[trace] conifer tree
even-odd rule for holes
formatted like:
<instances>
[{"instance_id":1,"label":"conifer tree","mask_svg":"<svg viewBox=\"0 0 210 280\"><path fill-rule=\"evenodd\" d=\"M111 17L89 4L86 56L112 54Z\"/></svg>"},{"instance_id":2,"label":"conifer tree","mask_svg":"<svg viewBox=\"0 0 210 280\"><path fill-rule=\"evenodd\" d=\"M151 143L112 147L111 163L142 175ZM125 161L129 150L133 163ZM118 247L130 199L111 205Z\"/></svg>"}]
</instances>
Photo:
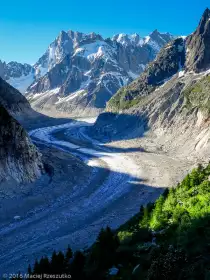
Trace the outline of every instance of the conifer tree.
<instances>
[{"instance_id":1,"label":"conifer tree","mask_svg":"<svg viewBox=\"0 0 210 280\"><path fill-rule=\"evenodd\" d=\"M28 274L31 275L32 273L31 265L29 263L28 268Z\"/></svg>"},{"instance_id":2,"label":"conifer tree","mask_svg":"<svg viewBox=\"0 0 210 280\"><path fill-rule=\"evenodd\" d=\"M73 257L73 253L71 248L68 246L65 256L66 259L69 260Z\"/></svg>"},{"instance_id":3,"label":"conifer tree","mask_svg":"<svg viewBox=\"0 0 210 280\"><path fill-rule=\"evenodd\" d=\"M40 273L39 264L38 260L36 259L34 264L33 273L36 274Z\"/></svg>"},{"instance_id":4,"label":"conifer tree","mask_svg":"<svg viewBox=\"0 0 210 280\"><path fill-rule=\"evenodd\" d=\"M86 259L84 255L81 251L76 251L73 258L73 261L70 267L70 271L72 275L72 278L75 279L80 280L84 280L84 271L85 261Z\"/></svg>"}]
</instances>

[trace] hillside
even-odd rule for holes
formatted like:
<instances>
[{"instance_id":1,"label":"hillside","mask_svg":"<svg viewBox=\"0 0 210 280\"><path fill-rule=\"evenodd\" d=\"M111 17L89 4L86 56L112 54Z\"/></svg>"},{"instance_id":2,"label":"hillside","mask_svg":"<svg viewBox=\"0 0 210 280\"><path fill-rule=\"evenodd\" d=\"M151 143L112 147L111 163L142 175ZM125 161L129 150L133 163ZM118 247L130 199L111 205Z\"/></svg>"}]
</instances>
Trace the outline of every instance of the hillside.
<instances>
[{"instance_id":1,"label":"hillside","mask_svg":"<svg viewBox=\"0 0 210 280\"><path fill-rule=\"evenodd\" d=\"M111 141L122 141L126 139L135 142L145 148L152 145L161 148L162 151L170 155L182 158L191 159L195 162L207 162L210 155L209 152L210 135L209 124L209 82L208 55L209 49L208 40L210 33L210 11L208 8L204 13L198 27L194 33L186 38L178 38L170 43L162 49L154 62L152 62L138 78L128 86L121 89L112 97L107 106L106 113L100 115L95 125L89 132L92 135L99 139L107 138ZM203 44L192 44L196 41L196 37ZM192 51L188 51L191 47ZM191 55L194 53L195 57Z\"/></svg>"},{"instance_id":2,"label":"hillside","mask_svg":"<svg viewBox=\"0 0 210 280\"><path fill-rule=\"evenodd\" d=\"M210 28L210 10L206 9L195 32L186 38L184 37L178 38L166 45L160 52L155 60L151 62L139 78L126 87L123 88L115 95L111 99L108 103L107 109L110 111L117 111L130 108L140 103L142 98L152 93L163 85L175 75L179 72L177 79L178 84L180 76L186 85L189 79L194 80L197 78L192 74L198 74L208 70L210 65L210 59L209 48L210 44L209 40ZM183 79L185 75L189 76L185 79Z\"/></svg>"},{"instance_id":3,"label":"hillside","mask_svg":"<svg viewBox=\"0 0 210 280\"><path fill-rule=\"evenodd\" d=\"M39 153L37 148L33 145L27 133L15 118L24 117L32 110L28 102L24 96L17 90L0 78L0 152L1 156L0 161L0 171L1 191L3 191L3 187L6 181L14 180L13 185L18 184L16 183L30 182L38 178L44 170L43 165L41 158L41 154Z\"/></svg>"},{"instance_id":4,"label":"hillside","mask_svg":"<svg viewBox=\"0 0 210 280\"><path fill-rule=\"evenodd\" d=\"M210 227L209 223L210 207L210 184L209 180L210 170L210 165L204 168L200 166L185 177L183 181L174 188L166 191L158 198L154 204L150 204L140 208L140 212L115 232L108 228L101 230L96 242L91 248L86 251L78 251L73 254L69 247L66 254L54 252L50 261L47 257L42 258L40 262L36 262L34 267L28 267L31 274L41 273L58 274L64 273L71 274L73 279L113 279L124 279L122 280L138 279L208 279L210 271L208 261L210 257L209 248L209 233Z\"/></svg>"},{"instance_id":5,"label":"hillside","mask_svg":"<svg viewBox=\"0 0 210 280\"><path fill-rule=\"evenodd\" d=\"M41 155L36 147L33 145L26 132L16 120L11 116L9 114L3 106L0 106L0 165L0 178L1 192L3 192L5 183L10 180L14 180L13 185L16 183L31 182L40 177L44 170L41 158Z\"/></svg>"},{"instance_id":6,"label":"hillside","mask_svg":"<svg viewBox=\"0 0 210 280\"><path fill-rule=\"evenodd\" d=\"M31 112L31 108L29 103L25 97L16 89L14 88L2 79L0 77L0 104L6 108L10 113L14 115L18 115L25 114Z\"/></svg>"}]
</instances>

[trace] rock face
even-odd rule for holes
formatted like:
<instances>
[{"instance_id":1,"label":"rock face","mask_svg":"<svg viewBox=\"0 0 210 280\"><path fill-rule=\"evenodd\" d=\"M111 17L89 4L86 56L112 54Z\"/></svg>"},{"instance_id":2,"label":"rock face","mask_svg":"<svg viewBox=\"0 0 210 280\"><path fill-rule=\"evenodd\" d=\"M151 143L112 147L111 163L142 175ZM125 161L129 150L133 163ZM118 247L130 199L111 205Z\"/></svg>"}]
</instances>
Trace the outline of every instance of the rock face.
<instances>
[{"instance_id":1,"label":"rock face","mask_svg":"<svg viewBox=\"0 0 210 280\"><path fill-rule=\"evenodd\" d=\"M161 34L156 30L149 36L142 38L136 34L131 35L121 34L116 35L112 38L104 39L99 35L94 33L86 34L70 31L66 32L62 31L57 38L49 47L46 52L38 61L34 66L35 70L36 81L28 88L26 96L34 108L39 111L44 111L55 114L60 113L75 115L81 114L90 115L94 115L102 111L105 107L106 103L119 88L133 81L144 69L148 62L152 61L163 46L169 42L173 37L169 34Z\"/></svg>"},{"instance_id":2,"label":"rock face","mask_svg":"<svg viewBox=\"0 0 210 280\"><path fill-rule=\"evenodd\" d=\"M26 98L16 89L14 88L2 79L0 77L0 105L1 105L8 110L10 114L15 115L23 114L29 112L31 109L30 105Z\"/></svg>"},{"instance_id":3,"label":"rock face","mask_svg":"<svg viewBox=\"0 0 210 280\"><path fill-rule=\"evenodd\" d=\"M113 111L117 111L129 108L139 103L142 98L155 90L159 86L174 75L180 71L199 73L208 70L210 67L210 10L206 9L195 32L186 38L178 38L168 44L161 50L156 59L152 62L148 66L138 79L126 87L120 89L118 93L112 97L107 106L108 110Z\"/></svg>"},{"instance_id":4,"label":"rock face","mask_svg":"<svg viewBox=\"0 0 210 280\"><path fill-rule=\"evenodd\" d=\"M141 74L139 78L126 87L119 90L117 94L112 97L108 104L108 110L117 111L131 107L139 102L142 97L147 95L153 91L167 80L179 71L184 66L185 60L185 43L183 38L178 38L170 43L164 48L160 52L154 62L150 63L143 73Z\"/></svg>"},{"instance_id":5,"label":"rock face","mask_svg":"<svg viewBox=\"0 0 210 280\"><path fill-rule=\"evenodd\" d=\"M209 46L208 42L209 18L209 10L206 10L198 27L195 33L186 38L179 38L165 46L160 52L156 60L149 65L139 78L128 86L123 88L109 101L106 113L100 115L94 127L90 128L90 133L98 138L111 140L130 139L140 139L142 146L144 142L147 147L154 147L154 143L161 150L173 156L178 155L182 158L190 159L207 162L210 156L210 131L209 127L210 119L210 67L208 59ZM194 36L201 39L200 41L195 41ZM189 46L193 47L189 52ZM148 142L151 135L151 143Z\"/></svg>"},{"instance_id":6,"label":"rock face","mask_svg":"<svg viewBox=\"0 0 210 280\"><path fill-rule=\"evenodd\" d=\"M199 72L207 70L210 66L210 10L206 9L197 28L195 32L187 38L186 44L187 54L186 69L190 71L194 71L198 73Z\"/></svg>"},{"instance_id":7,"label":"rock face","mask_svg":"<svg viewBox=\"0 0 210 280\"><path fill-rule=\"evenodd\" d=\"M7 64L7 63L0 61L0 76L10 84L21 92L24 93L29 86L34 82L35 78L35 70L31 65L27 64L23 64L16 62L11 62Z\"/></svg>"},{"instance_id":8,"label":"rock face","mask_svg":"<svg viewBox=\"0 0 210 280\"><path fill-rule=\"evenodd\" d=\"M26 99L23 95L2 79L0 77L0 183L2 183L6 180L12 180L18 183L28 182L32 181L41 175L44 169L42 164L41 155L36 148L32 143L26 132L19 123L14 119L21 116L26 117L28 113L32 112L30 105Z\"/></svg>"},{"instance_id":9,"label":"rock face","mask_svg":"<svg viewBox=\"0 0 210 280\"><path fill-rule=\"evenodd\" d=\"M41 156L35 146L31 142L26 132L16 120L11 116L9 114L4 107L0 104L0 184L6 180L12 179L19 183L24 182L28 182L32 181L41 175L43 168Z\"/></svg>"}]
</instances>

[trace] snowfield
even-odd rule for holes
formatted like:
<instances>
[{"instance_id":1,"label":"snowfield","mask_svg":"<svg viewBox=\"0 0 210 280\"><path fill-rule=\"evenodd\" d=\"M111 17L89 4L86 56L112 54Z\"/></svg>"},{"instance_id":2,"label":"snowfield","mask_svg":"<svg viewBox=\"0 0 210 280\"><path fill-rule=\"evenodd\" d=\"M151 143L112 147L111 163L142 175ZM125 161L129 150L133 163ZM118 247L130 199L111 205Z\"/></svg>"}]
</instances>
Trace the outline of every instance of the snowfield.
<instances>
[{"instance_id":1,"label":"snowfield","mask_svg":"<svg viewBox=\"0 0 210 280\"><path fill-rule=\"evenodd\" d=\"M20 92L24 94L29 86L34 82L35 77L34 73L30 73L29 75L22 75L21 77L15 78L11 78L6 81L15 88L19 90Z\"/></svg>"}]
</instances>

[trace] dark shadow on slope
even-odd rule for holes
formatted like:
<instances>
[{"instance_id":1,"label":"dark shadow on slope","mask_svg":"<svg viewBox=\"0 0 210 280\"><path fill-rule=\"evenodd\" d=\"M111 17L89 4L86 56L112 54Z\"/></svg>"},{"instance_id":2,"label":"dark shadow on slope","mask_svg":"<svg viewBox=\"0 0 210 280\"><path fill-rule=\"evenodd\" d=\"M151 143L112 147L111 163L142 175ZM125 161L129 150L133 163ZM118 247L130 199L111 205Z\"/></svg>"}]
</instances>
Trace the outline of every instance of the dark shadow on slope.
<instances>
[{"instance_id":1,"label":"dark shadow on slope","mask_svg":"<svg viewBox=\"0 0 210 280\"><path fill-rule=\"evenodd\" d=\"M74 128L68 133L68 129L64 129L58 130L52 134L57 140L69 142L84 148L93 148L99 151L106 151L110 152L117 153L141 152L150 153L141 146L124 148L120 147L106 147L98 145L97 146L97 142L93 142L86 138L85 135L102 143L109 143L113 141L134 139L144 137L144 133L149 131L148 120L145 116L141 116L125 114L103 113L98 118L93 126L87 126L82 128L82 122L81 127L84 133L84 138L82 134L78 134L78 127ZM82 137L80 140L80 135Z\"/></svg>"},{"instance_id":2,"label":"dark shadow on slope","mask_svg":"<svg viewBox=\"0 0 210 280\"><path fill-rule=\"evenodd\" d=\"M70 118L64 118L60 117L56 118L57 117L51 117L38 112L31 108L30 109L27 113L24 113L20 115L15 116L15 117L27 131L29 131L33 129L51 126L59 125L67 123L72 121L72 119Z\"/></svg>"},{"instance_id":3,"label":"dark shadow on slope","mask_svg":"<svg viewBox=\"0 0 210 280\"><path fill-rule=\"evenodd\" d=\"M122 114L106 112L99 115L97 119L95 124L87 129L87 133L92 137L102 142L107 143L112 141L125 140L133 139L143 137L145 132L149 130L148 122L148 118L142 114L143 115Z\"/></svg>"},{"instance_id":4,"label":"dark shadow on slope","mask_svg":"<svg viewBox=\"0 0 210 280\"><path fill-rule=\"evenodd\" d=\"M116 153L121 153L126 152L124 153L139 152L150 153L150 152L146 150L142 147L134 147L124 148L112 147L107 148L109 149L109 151Z\"/></svg>"},{"instance_id":5,"label":"dark shadow on slope","mask_svg":"<svg viewBox=\"0 0 210 280\"><path fill-rule=\"evenodd\" d=\"M79 140L74 138L74 133L70 134L69 134L65 132L69 129L62 129L52 133L52 136L56 138L57 140L69 142L84 148L92 148L97 149L100 153L100 151L104 152L106 151L114 153L121 153L138 152L151 153L140 146L138 147L121 148L117 147L113 147L109 146L110 147L101 146L94 144L87 139L86 141L85 139ZM86 131L87 135L88 133L91 128L90 127L86 127Z\"/></svg>"},{"instance_id":6,"label":"dark shadow on slope","mask_svg":"<svg viewBox=\"0 0 210 280\"><path fill-rule=\"evenodd\" d=\"M0 257L0 271L7 272L11 267L11 257L10 250L18 251L18 256L15 261L14 270L22 271L27 264L24 263L27 257L28 262L33 263L36 258L40 259L43 254L50 253L54 249L65 250L69 243L73 250L80 249L93 244L101 228L107 225L113 228L117 228L135 214L139 211L140 205L144 205L148 202L156 199L164 189L160 187L156 188L148 185L140 178L130 177L127 173L111 172L107 168L95 167L95 175L89 183L87 180L83 182L84 188L73 188L82 173L76 173L76 169L71 175L68 170L57 168L63 163L63 159L55 157L51 162L56 162L56 166L55 171L50 182L44 176L35 182L16 189L16 193L13 193L11 198L8 196L0 199L0 221L2 232L0 232L0 246L6 249L3 258ZM60 219L60 225L56 228L43 235L43 224L47 220L52 225L56 224ZM3 230L12 225L19 230L7 232ZM129 185L121 187L122 180L129 181ZM62 240L62 243L57 242L57 248L54 248L55 244L55 240ZM37 241L44 245L37 249ZM15 221L14 216L19 216L21 220ZM74 165L72 157L69 164ZM64 220L63 212L67 213ZM32 238L36 232L36 239ZM26 258L20 258L24 254Z\"/></svg>"}]
</instances>

